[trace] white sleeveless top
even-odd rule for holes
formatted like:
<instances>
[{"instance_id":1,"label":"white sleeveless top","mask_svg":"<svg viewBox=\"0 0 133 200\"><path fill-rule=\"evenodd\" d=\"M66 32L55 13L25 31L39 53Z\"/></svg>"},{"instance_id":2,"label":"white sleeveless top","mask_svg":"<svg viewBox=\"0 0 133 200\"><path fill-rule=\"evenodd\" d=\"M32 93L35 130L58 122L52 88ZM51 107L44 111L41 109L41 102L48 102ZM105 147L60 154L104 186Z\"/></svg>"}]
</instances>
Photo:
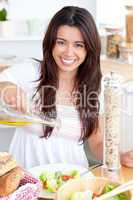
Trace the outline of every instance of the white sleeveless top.
<instances>
[{"instance_id":1,"label":"white sleeveless top","mask_svg":"<svg viewBox=\"0 0 133 200\"><path fill-rule=\"evenodd\" d=\"M58 130L53 130L52 134L48 139L42 138L41 138L37 135L42 135L42 129L40 126L36 125L28 126L24 128L17 128L16 131L15 135L12 141L10 148L10 152L17 160L22 165L27 168L33 167L34 166L43 164L60 163L66 163L82 165L82 166L87 167L88 165L87 159L84 151L83 144L79 144L78 139L79 141L80 133L80 125L77 112L73 107L58 105L57 108L57 114L61 120L61 128Z\"/></svg>"},{"instance_id":2,"label":"white sleeveless top","mask_svg":"<svg viewBox=\"0 0 133 200\"><path fill-rule=\"evenodd\" d=\"M88 162L84 151L83 144L79 143L79 140L81 131L81 127L78 112L74 107L70 106L61 105L57 105L57 115L61 122L61 128L58 130L54 129L51 136L47 139L38 137L43 134L41 125L35 125L16 128L16 131L11 143L10 152L23 167L28 168L35 167L33 166L44 164L60 163L75 164L81 165L88 168ZM0 81L9 81L13 82L17 84L24 89L27 93L32 91L32 95L37 82L32 82L38 79L38 67L33 63L29 60L26 60L25 62L18 65L14 65L0 74Z\"/></svg>"}]
</instances>

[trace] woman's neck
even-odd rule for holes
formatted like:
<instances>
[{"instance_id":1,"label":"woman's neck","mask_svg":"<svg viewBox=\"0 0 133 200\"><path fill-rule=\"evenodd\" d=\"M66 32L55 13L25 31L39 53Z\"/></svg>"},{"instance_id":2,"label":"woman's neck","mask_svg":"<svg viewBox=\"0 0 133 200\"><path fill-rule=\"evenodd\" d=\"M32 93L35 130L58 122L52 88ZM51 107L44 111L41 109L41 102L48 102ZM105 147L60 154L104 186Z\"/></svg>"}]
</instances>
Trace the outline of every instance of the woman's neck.
<instances>
[{"instance_id":1,"label":"woman's neck","mask_svg":"<svg viewBox=\"0 0 133 200\"><path fill-rule=\"evenodd\" d=\"M73 97L72 93L74 89L75 78L74 73L72 77L72 73L62 73L60 74L59 75L59 87L57 92L56 101L57 99L57 104L69 105L73 105L73 100L72 95Z\"/></svg>"},{"instance_id":2,"label":"woman's neck","mask_svg":"<svg viewBox=\"0 0 133 200\"><path fill-rule=\"evenodd\" d=\"M74 87L75 79L76 74L71 72L60 72L59 75L59 90L63 90L72 91Z\"/></svg>"}]
</instances>

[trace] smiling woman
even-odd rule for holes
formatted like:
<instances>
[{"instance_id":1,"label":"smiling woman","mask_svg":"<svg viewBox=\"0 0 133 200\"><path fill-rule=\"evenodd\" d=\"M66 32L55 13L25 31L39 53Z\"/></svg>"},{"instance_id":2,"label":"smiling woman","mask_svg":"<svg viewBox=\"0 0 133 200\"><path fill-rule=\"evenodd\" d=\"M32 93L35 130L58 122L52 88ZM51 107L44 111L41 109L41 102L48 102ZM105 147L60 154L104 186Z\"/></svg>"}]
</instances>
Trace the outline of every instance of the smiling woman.
<instances>
[{"instance_id":1,"label":"smiling woman","mask_svg":"<svg viewBox=\"0 0 133 200\"><path fill-rule=\"evenodd\" d=\"M42 164L63 163L74 164L88 167L88 162L84 150L83 143L93 135L92 139L90 141L94 144L96 148L92 149L92 153L100 149L101 141L96 139L101 134L97 134L99 127L99 103L98 96L100 92L101 79L100 58L100 52L101 48L100 39L95 23L91 14L86 9L72 6L67 6L58 11L53 17L50 22L43 41L43 57L42 61L34 61L29 60L19 65L15 65L4 71L1 75L0 94L3 99L7 104L21 113L29 111L36 112L41 116L56 118L60 118L61 122L61 127L58 129L47 126L34 125L17 128L10 148L10 152L20 164L27 168ZM30 107L27 108L27 96L32 97L30 100ZM8 76L8 81L4 79Z\"/></svg>"}]
</instances>

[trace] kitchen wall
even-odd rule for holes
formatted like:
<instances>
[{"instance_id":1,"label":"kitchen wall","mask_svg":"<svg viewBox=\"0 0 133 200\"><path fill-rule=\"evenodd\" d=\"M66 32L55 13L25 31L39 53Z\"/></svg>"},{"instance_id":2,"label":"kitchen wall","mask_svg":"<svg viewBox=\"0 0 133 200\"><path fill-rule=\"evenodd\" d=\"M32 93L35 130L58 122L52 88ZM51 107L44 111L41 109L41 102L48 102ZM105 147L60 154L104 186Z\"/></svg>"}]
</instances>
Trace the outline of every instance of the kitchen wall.
<instances>
[{"instance_id":1,"label":"kitchen wall","mask_svg":"<svg viewBox=\"0 0 133 200\"><path fill-rule=\"evenodd\" d=\"M90 10L91 13L95 16L96 16L96 0L70 0L72 1L64 0L50 0L46 2L45 0L40 0L36 1L30 0L9 0L10 4L9 11L10 11L9 16L11 19L22 19L31 18L35 18L35 17L44 19L49 19L52 17L55 12L64 6L72 5L76 6L80 6Z\"/></svg>"},{"instance_id":2,"label":"kitchen wall","mask_svg":"<svg viewBox=\"0 0 133 200\"><path fill-rule=\"evenodd\" d=\"M0 56L3 55L14 55L26 57L32 57L41 58L42 56L42 44L43 34L45 31L48 23L51 18L57 11L58 10L64 6L71 5L80 6L85 8L89 10L95 18L96 16L96 0L71 0L71 4L68 0L49 0L46 5L45 1L43 0L34 1L30 0L19 0L21 1L15 0L9 0L9 18L13 21L9 22L8 29L5 33L4 38L0 38ZM35 18L38 18L38 23L37 21ZM41 30L39 26L39 24L41 26ZM36 33L35 31L36 28Z\"/></svg>"}]
</instances>

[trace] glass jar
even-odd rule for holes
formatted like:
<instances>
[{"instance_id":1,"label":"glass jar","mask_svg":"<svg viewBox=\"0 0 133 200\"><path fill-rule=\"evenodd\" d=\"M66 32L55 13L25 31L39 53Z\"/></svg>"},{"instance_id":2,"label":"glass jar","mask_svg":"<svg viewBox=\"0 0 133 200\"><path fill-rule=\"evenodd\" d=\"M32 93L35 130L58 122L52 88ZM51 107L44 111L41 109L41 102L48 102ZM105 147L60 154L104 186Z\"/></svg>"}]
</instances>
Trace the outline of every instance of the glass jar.
<instances>
[{"instance_id":1,"label":"glass jar","mask_svg":"<svg viewBox=\"0 0 133 200\"><path fill-rule=\"evenodd\" d=\"M120 44L120 49L119 47L120 51L120 61L121 61L128 64L133 64L133 43L130 43L124 42Z\"/></svg>"},{"instance_id":2,"label":"glass jar","mask_svg":"<svg viewBox=\"0 0 133 200\"><path fill-rule=\"evenodd\" d=\"M131 42L133 42L133 6L128 5L124 7L126 7L126 41L130 43Z\"/></svg>"},{"instance_id":3,"label":"glass jar","mask_svg":"<svg viewBox=\"0 0 133 200\"><path fill-rule=\"evenodd\" d=\"M119 45L122 41L123 40L122 37L122 28L115 28L107 27L105 28L107 37L106 49L106 53L107 57L114 58L119 58Z\"/></svg>"},{"instance_id":4,"label":"glass jar","mask_svg":"<svg viewBox=\"0 0 133 200\"><path fill-rule=\"evenodd\" d=\"M107 172L109 171L114 172L118 172L120 168L120 119L121 113L120 115L121 105L121 87L120 83L122 79L123 78L119 75L113 72L109 73L111 74L105 76L104 81L104 128L104 146L103 163L103 167Z\"/></svg>"}]
</instances>

